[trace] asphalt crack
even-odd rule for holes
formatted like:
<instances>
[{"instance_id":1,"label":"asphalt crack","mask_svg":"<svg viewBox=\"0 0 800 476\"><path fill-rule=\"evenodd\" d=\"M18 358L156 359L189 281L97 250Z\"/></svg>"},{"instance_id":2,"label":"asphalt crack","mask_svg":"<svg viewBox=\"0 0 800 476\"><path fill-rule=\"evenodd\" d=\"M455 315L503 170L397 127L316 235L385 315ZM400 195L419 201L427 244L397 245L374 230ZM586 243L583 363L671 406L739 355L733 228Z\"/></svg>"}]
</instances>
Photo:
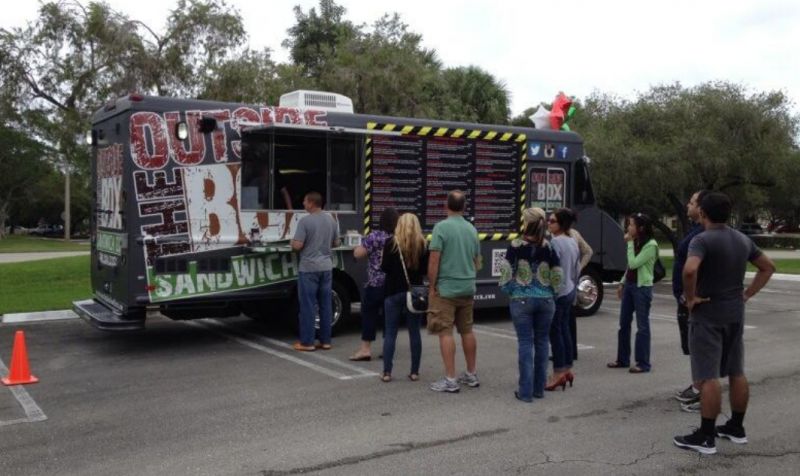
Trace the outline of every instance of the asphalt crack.
<instances>
[{"instance_id":1,"label":"asphalt crack","mask_svg":"<svg viewBox=\"0 0 800 476\"><path fill-rule=\"evenodd\" d=\"M483 438L495 436L510 431L506 428L500 428L498 429L481 431L460 436L460 437L417 443L399 443L390 445L394 448L375 452L365 455L348 457L311 466L301 467L285 470L264 470L259 473L263 476L276 476L309 473L337 467L352 465L389 456L406 453L418 450L453 444L478 438Z\"/></svg>"},{"instance_id":2,"label":"asphalt crack","mask_svg":"<svg viewBox=\"0 0 800 476\"><path fill-rule=\"evenodd\" d=\"M515 471L518 474L528 474L532 468L548 465L559 465L565 463L582 463L618 467L628 467L636 465L649 459L657 455L664 454L664 451L655 451L656 442L652 442L650 451L645 455L628 462L614 462L586 459L571 459L555 460L550 455L543 451L539 452L545 457L544 461L533 463L516 468Z\"/></svg>"},{"instance_id":3,"label":"asphalt crack","mask_svg":"<svg viewBox=\"0 0 800 476\"><path fill-rule=\"evenodd\" d=\"M584 413L572 415L567 415L563 418L570 419L586 418L588 417L604 415L608 413L608 411L604 409L598 409Z\"/></svg>"}]
</instances>

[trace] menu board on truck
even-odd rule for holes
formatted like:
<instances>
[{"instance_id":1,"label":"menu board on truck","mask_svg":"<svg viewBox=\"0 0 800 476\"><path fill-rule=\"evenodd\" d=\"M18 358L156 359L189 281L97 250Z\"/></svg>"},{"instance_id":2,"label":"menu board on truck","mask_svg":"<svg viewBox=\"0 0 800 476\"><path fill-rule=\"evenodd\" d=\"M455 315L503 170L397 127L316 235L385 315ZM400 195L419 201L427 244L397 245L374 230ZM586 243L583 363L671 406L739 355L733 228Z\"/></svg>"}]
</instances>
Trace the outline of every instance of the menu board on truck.
<instances>
[{"instance_id":1,"label":"menu board on truck","mask_svg":"<svg viewBox=\"0 0 800 476\"><path fill-rule=\"evenodd\" d=\"M400 212L412 212L418 216L424 231L429 232L435 224L446 217L445 205L448 192L456 189L464 191L467 196L466 216L471 219L480 233L510 233L518 230L519 222L521 147L518 142L494 140L408 135L397 136L373 135L368 155L372 168L367 179L370 183L370 206L368 220L370 230L378 226L380 214L386 207L394 207Z\"/></svg>"}]
</instances>

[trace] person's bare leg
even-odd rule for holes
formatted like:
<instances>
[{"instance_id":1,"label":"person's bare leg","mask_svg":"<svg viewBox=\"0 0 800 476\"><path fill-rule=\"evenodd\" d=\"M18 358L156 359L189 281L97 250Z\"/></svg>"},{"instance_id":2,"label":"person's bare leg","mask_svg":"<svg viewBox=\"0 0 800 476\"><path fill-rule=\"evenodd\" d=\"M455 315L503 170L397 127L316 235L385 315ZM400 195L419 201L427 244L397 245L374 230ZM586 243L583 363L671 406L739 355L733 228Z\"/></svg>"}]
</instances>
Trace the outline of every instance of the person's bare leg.
<instances>
[{"instance_id":1,"label":"person's bare leg","mask_svg":"<svg viewBox=\"0 0 800 476\"><path fill-rule=\"evenodd\" d=\"M467 372L474 374L477 369L478 353L478 341L475 337L475 332L469 332L471 333L461 335L461 344L464 348L464 358L467 362Z\"/></svg>"},{"instance_id":2,"label":"person's bare leg","mask_svg":"<svg viewBox=\"0 0 800 476\"><path fill-rule=\"evenodd\" d=\"M733 376L729 377L729 387L730 396L729 394L731 408L732 412L744 413L746 412L749 400L749 385L747 379L743 374L738 376Z\"/></svg>"},{"instance_id":3,"label":"person's bare leg","mask_svg":"<svg viewBox=\"0 0 800 476\"><path fill-rule=\"evenodd\" d=\"M359 353L362 355L371 355L371 341L366 341L362 340Z\"/></svg>"},{"instance_id":4,"label":"person's bare leg","mask_svg":"<svg viewBox=\"0 0 800 476\"><path fill-rule=\"evenodd\" d=\"M466 362L467 371L472 374L476 373L477 340L473 332L469 332L461 335L462 344Z\"/></svg>"},{"instance_id":5,"label":"person's bare leg","mask_svg":"<svg viewBox=\"0 0 800 476\"><path fill-rule=\"evenodd\" d=\"M721 411L721 387L718 379L703 380L700 389L701 391L701 414L702 418L713 419L715 420Z\"/></svg>"},{"instance_id":6,"label":"person's bare leg","mask_svg":"<svg viewBox=\"0 0 800 476\"><path fill-rule=\"evenodd\" d=\"M440 334L439 337L440 349L445 368L445 376L449 378L455 378L455 342L452 334Z\"/></svg>"}]
</instances>

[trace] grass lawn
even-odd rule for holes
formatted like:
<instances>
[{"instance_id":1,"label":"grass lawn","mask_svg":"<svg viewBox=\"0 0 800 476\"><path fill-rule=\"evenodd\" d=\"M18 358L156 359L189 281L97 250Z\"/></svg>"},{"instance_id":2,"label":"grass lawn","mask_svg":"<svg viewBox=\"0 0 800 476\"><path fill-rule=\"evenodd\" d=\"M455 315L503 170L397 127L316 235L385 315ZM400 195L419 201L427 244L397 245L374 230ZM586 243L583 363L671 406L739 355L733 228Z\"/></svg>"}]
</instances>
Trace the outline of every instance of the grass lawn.
<instances>
[{"instance_id":1,"label":"grass lawn","mask_svg":"<svg viewBox=\"0 0 800 476\"><path fill-rule=\"evenodd\" d=\"M90 251L90 245L73 242L68 242L58 239L19 235L9 235L0 240L0 253L46 252L73 251Z\"/></svg>"},{"instance_id":2,"label":"grass lawn","mask_svg":"<svg viewBox=\"0 0 800 476\"><path fill-rule=\"evenodd\" d=\"M800 259L776 259L774 261L777 269L776 273L789 274L800 274ZM661 260L667 271L667 275L664 280L671 280L672 268L674 257L660 257ZM756 268L748 263L747 271L751 271L755 272Z\"/></svg>"},{"instance_id":3,"label":"grass lawn","mask_svg":"<svg viewBox=\"0 0 800 476\"><path fill-rule=\"evenodd\" d=\"M82 256L16 263L0 264L0 314L20 312L31 312L49 310L71 309L73 301L91 298L90 279L90 256ZM776 265L779 273L800 274L800 260L796 259L776 260ZM662 257L662 261L667 271L666 282L670 281L673 257ZM749 271L754 271L754 267L748 266Z\"/></svg>"},{"instance_id":4,"label":"grass lawn","mask_svg":"<svg viewBox=\"0 0 800 476\"><path fill-rule=\"evenodd\" d=\"M15 263L0 264L0 314L22 312L68 309L72 309L72 301L84 299L91 297L90 282L90 256L73 257Z\"/></svg>"}]
</instances>

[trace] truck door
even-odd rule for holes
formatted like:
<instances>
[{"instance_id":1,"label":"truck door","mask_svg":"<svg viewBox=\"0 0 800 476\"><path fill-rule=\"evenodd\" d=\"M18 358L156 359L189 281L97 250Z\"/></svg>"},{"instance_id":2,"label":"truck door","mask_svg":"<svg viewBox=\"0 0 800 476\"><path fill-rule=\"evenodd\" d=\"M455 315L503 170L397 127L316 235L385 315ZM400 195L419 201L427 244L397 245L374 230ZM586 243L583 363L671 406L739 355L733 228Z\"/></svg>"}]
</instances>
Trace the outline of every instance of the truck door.
<instances>
[{"instance_id":1,"label":"truck door","mask_svg":"<svg viewBox=\"0 0 800 476\"><path fill-rule=\"evenodd\" d=\"M91 238L92 284L96 297L115 310L123 311L127 305L128 291L128 234L126 230L127 222L127 190L124 171L125 164L124 147L119 129L108 121L94 126L95 148L93 158L94 212L91 218Z\"/></svg>"}]
</instances>

